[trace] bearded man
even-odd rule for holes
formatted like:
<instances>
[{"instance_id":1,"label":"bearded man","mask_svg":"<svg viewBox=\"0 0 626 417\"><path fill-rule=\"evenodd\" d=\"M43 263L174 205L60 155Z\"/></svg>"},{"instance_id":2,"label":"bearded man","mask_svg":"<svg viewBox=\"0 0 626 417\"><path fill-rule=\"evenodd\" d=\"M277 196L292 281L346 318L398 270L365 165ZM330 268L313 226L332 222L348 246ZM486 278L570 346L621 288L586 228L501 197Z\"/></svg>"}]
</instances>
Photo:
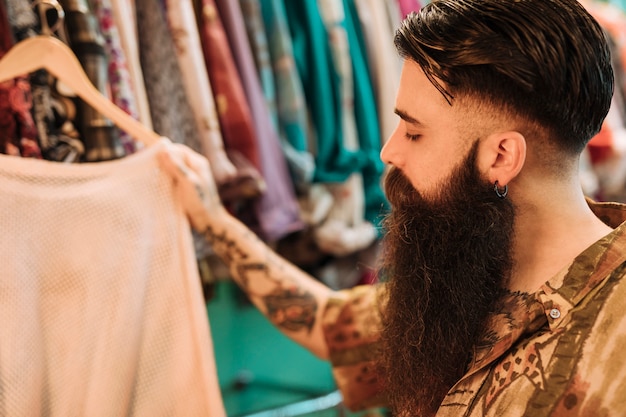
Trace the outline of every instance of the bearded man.
<instances>
[{"instance_id":1,"label":"bearded man","mask_svg":"<svg viewBox=\"0 0 626 417\"><path fill-rule=\"evenodd\" d=\"M624 268L626 264L625 207L614 203L598 204L584 197L578 173L579 156L590 139L599 131L611 103L613 79L609 49L602 29L576 0L436 0L403 21L394 41L404 61L395 110L400 119L397 129L386 142L380 158L391 167L384 186L392 208L384 223L386 231L380 268L381 284L334 292L275 254L221 207L205 159L175 145L163 154L163 165L176 182L193 226L202 232L231 269L232 276L259 309L286 334L321 357L329 359L346 404L356 410L384 403L400 416L622 416L626 407L626 360L618 342L626 337Z\"/></svg>"}]
</instances>

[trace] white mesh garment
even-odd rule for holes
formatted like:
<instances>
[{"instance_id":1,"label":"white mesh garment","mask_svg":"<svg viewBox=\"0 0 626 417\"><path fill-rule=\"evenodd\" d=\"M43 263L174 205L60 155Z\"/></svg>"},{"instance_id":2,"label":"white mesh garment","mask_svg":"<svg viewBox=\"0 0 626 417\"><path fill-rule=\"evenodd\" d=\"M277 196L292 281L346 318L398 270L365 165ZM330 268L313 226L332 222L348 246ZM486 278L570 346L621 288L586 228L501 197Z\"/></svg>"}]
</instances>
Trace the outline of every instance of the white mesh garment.
<instances>
[{"instance_id":1,"label":"white mesh garment","mask_svg":"<svg viewBox=\"0 0 626 417\"><path fill-rule=\"evenodd\" d=\"M159 169L156 154L163 144L158 144L118 161L72 165L0 155L0 415L10 417L59 416L202 416L215 417L225 415L216 374L207 314L204 306L188 222L175 198L170 179Z\"/></svg>"}]
</instances>

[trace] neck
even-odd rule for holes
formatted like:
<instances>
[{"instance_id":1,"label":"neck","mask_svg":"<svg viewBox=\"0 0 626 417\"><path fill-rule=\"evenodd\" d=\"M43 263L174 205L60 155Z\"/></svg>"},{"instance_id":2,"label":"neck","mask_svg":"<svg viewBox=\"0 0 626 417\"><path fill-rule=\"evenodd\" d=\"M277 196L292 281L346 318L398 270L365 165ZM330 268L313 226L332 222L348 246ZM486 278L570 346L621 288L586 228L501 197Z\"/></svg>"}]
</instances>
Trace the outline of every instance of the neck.
<instances>
[{"instance_id":1,"label":"neck","mask_svg":"<svg viewBox=\"0 0 626 417\"><path fill-rule=\"evenodd\" d=\"M587 204L578 181L566 186L562 184L551 186L547 181L541 182L544 193L535 193L536 199L520 199L514 202L518 208L515 224L515 240L513 246L514 265L509 290L534 293L547 281L572 262L574 258L591 245L609 233L612 229L595 216Z\"/></svg>"}]
</instances>

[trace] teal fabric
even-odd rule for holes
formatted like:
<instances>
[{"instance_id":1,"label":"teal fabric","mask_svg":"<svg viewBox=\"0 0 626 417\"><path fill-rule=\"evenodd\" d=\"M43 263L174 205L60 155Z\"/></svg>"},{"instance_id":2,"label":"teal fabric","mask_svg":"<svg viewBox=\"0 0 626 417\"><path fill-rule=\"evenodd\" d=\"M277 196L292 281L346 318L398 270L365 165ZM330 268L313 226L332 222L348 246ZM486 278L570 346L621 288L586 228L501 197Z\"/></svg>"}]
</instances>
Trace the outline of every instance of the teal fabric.
<instances>
[{"instance_id":1,"label":"teal fabric","mask_svg":"<svg viewBox=\"0 0 626 417\"><path fill-rule=\"evenodd\" d=\"M226 411L228 416L241 416L283 406L332 392L336 389L329 362L317 358L313 354L284 335L248 301L246 297L231 280L219 280L215 283L213 298L208 302L207 307L213 341L218 378ZM350 416L339 410L328 410L314 415L328 417Z\"/></svg>"},{"instance_id":2,"label":"teal fabric","mask_svg":"<svg viewBox=\"0 0 626 417\"><path fill-rule=\"evenodd\" d=\"M354 0L343 0L346 14L346 26L353 68L355 108L355 114L359 136L359 140L362 156L365 161L362 172L365 196L365 219L376 225L380 223L381 210L387 209L387 201L381 188L381 179L384 169L384 165L380 158L381 142L376 103L372 87L363 35L360 31L358 16Z\"/></svg>"},{"instance_id":3,"label":"teal fabric","mask_svg":"<svg viewBox=\"0 0 626 417\"><path fill-rule=\"evenodd\" d=\"M315 133L315 157L316 167L313 182L344 182L352 172L362 171L365 161L360 151L352 152L342 147L343 137L341 126L341 111L338 78L338 74L334 71L325 28L315 0L306 0L292 1L286 0L284 4L288 19L293 43L295 60L304 87L305 95L310 111L312 126Z\"/></svg>"},{"instance_id":4,"label":"teal fabric","mask_svg":"<svg viewBox=\"0 0 626 417\"><path fill-rule=\"evenodd\" d=\"M369 75L363 40L357 28L358 18L353 0L343 0L346 11L346 29L348 33L351 57L353 64L355 111L360 147L359 151L349 151L343 145L343 133L341 127L341 110L339 90L339 76L334 69L325 28L315 0L303 0L299 1L284 1L291 33L297 66L303 85L315 132L316 166L314 182L344 182L353 171L363 173L366 207L365 218L376 225L380 223L380 214L387 204L380 186L381 175L384 167L379 157L381 140L379 135L378 116Z\"/></svg>"},{"instance_id":5,"label":"teal fabric","mask_svg":"<svg viewBox=\"0 0 626 417\"><path fill-rule=\"evenodd\" d=\"M293 49L285 8L282 0L258 0L260 5L270 59L270 67L272 72L275 91L274 96L277 117L276 122L285 156L289 166L291 176L296 190L304 192L309 186L313 179L315 164L309 141L309 132L306 102L301 79L295 64Z\"/></svg>"},{"instance_id":6,"label":"teal fabric","mask_svg":"<svg viewBox=\"0 0 626 417\"><path fill-rule=\"evenodd\" d=\"M609 3L610 3L622 9L622 10L626 11L626 0L610 0Z\"/></svg>"}]
</instances>

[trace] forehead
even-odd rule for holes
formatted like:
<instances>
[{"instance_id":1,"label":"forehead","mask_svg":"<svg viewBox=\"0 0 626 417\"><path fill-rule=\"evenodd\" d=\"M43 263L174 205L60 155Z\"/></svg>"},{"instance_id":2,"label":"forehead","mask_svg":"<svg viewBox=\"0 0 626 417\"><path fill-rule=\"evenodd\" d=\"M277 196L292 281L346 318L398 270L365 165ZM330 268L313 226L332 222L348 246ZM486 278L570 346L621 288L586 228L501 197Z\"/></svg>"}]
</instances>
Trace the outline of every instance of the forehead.
<instances>
[{"instance_id":1,"label":"forehead","mask_svg":"<svg viewBox=\"0 0 626 417\"><path fill-rule=\"evenodd\" d=\"M449 133L466 133L471 132L478 133L493 130L502 119L503 114L501 109L497 109L476 99L462 98L458 97L454 98L451 105L439 90L432 84L418 64L410 59L406 59L403 65L399 87L396 99L396 108L400 114L404 113L411 116L419 121L421 125L434 128L443 128Z\"/></svg>"},{"instance_id":2,"label":"forehead","mask_svg":"<svg viewBox=\"0 0 626 417\"><path fill-rule=\"evenodd\" d=\"M423 118L431 115L444 115L448 114L452 115L458 106L451 106L437 89L426 76L424 72L418 64L410 59L406 59L403 64L399 88L396 100L396 105L397 109L412 115L420 114Z\"/></svg>"}]
</instances>

